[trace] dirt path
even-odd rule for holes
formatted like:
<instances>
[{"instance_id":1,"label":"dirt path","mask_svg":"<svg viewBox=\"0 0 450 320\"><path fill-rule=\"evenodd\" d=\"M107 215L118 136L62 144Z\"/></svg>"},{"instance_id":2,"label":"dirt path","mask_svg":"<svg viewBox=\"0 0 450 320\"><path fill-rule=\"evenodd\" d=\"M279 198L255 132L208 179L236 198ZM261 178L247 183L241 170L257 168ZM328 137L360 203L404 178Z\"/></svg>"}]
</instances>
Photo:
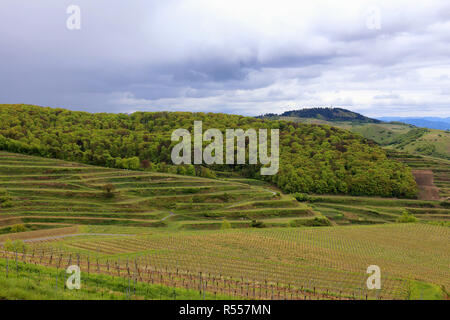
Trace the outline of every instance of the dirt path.
<instances>
[{"instance_id":1,"label":"dirt path","mask_svg":"<svg viewBox=\"0 0 450 320\"><path fill-rule=\"evenodd\" d=\"M169 218L170 217L177 215L176 214L170 211L169 210L169 215L161 219L161 221L163 221Z\"/></svg>"},{"instance_id":2,"label":"dirt path","mask_svg":"<svg viewBox=\"0 0 450 320\"><path fill-rule=\"evenodd\" d=\"M76 234L71 234L55 236L51 236L38 238L29 239L21 240L24 242L33 242L46 241L60 239L69 237L86 236L128 236L126 237L134 236L136 235L131 234L117 234L97 233L80 233Z\"/></svg>"},{"instance_id":3,"label":"dirt path","mask_svg":"<svg viewBox=\"0 0 450 320\"><path fill-rule=\"evenodd\" d=\"M419 193L418 198L422 200L440 200L439 188L434 185L434 181L433 172L430 170L412 170L415 179L419 189Z\"/></svg>"}]
</instances>

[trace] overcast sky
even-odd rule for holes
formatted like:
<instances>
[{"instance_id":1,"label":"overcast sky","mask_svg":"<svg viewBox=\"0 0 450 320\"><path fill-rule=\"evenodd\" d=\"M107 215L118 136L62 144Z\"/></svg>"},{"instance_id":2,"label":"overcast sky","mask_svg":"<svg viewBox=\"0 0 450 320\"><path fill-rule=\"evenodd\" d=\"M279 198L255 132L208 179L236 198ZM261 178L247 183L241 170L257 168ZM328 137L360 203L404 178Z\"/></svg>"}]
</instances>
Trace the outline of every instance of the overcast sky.
<instances>
[{"instance_id":1,"label":"overcast sky","mask_svg":"<svg viewBox=\"0 0 450 320\"><path fill-rule=\"evenodd\" d=\"M0 0L0 103L24 103L97 112L160 111L206 111L256 115L269 112L280 112L302 107L325 106L343 107L371 116L450 116L450 0L333 1L193 0L168 0L160 1L138 0ZM81 30L68 30L67 23L69 5L78 5L81 11Z\"/></svg>"}]
</instances>

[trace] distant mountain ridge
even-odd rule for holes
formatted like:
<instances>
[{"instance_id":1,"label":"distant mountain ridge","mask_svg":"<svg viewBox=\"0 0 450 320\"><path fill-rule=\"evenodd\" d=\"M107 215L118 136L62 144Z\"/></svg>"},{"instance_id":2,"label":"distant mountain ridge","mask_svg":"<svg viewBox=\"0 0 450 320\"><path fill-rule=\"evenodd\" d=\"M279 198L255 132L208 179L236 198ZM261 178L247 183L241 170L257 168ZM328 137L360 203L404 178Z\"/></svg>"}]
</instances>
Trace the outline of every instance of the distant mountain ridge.
<instances>
[{"instance_id":1,"label":"distant mountain ridge","mask_svg":"<svg viewBox=\"0 0 450 320\"><path fill-rule=\"evenodd\" d=\"M399 117L380 117L379 119L383 121L399 121L404 123L413 125L419 127L442 130L450 130L450 118L425 117L421 118Z\"/></svg>"},{"instance_id":2,"label":"distant mountain ridge","mask_svg":"<svg viewBox=\"0 0 450 320\"><path fill-rule=\"evenodd\" d=\"M355 121L363 123L381 123L382 121L375 119L369 118L360 114L346 109L341 108L323 107L325 108L318 107L320 108L310 108L294 110L284 112L280 115L270 114L264 115L271 117L275 116L288 117L308 118L313 119L318 119L328 121Z\"/></svg>"}]
</instances>

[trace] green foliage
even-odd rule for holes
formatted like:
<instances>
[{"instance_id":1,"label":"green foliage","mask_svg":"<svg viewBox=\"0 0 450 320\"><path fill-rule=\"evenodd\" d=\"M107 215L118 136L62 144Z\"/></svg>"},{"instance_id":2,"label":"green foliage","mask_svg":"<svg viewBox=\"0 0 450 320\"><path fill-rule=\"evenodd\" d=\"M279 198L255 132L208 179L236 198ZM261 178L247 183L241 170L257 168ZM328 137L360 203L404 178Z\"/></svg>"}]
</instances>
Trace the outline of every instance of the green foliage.
<instances>
[{"instance_id":1,"label":"green foliage","mask_svg":"<svg viewBox=\"0 0 450 320\"><path fill-rule=\"evenodd\" d=\"M6 189L0 189L0 207L3 208L9 208L13 206L12 199L12 198L9 194Z\"/></svg>"},{"instance_id":2,"label":"green foliage","mask_svg":"<svg viewBox=\"0 0 450 320\"><path fill-rule=\"evenodd\" d=\"M290 222L290 226L293 227L312 226L331 226L331 222L327 219L329 218L324 217L320 216L322 217L316 217L313 219L299 219L293 220Z\"/></svg>"},{"instance_id":3,"label":"green foliage","mask_svg":"<svg viewBox=\"0 0 450 320\"><path fill-rule=\"evenodd\" d=\"M23 241L21 240L16 240L12 241L9 239L7 239L4 243L3 245L5 249L5 250L13 252L21 252L25 251L27 247Z\"/></svg>"},{"instance_id":4,"label":"green foliage","mask_svg":"<svg viewBox=\"0 0 450 320\"><path fill-rule=\"evenodd\" d=\"M137 112L130 115L122 114L89 113L24 105L5 105L0 108L0 149L15 152L82 162L90 164L136 170L141 169L200 176L210 178L216 178L215 170L232 172L273 183L286 192L392 196L399 197L416 197L417 188L410 169L398 162L387 159L385 152L371 141L353 133L332 127L276 121L224 114L176 112ZM227 128L256 129L280 129L280 168L278 174L271 176L260 176L260 165L233 165L187 166L183 168L171 165L171 149L177 143L170 140L171 134L177 128L185 128L191 131L195 120L203 120L203 129L216 128L224 132Z\"/></svg>"},{"instance_id":5,"label":"green foliage","mask_svg":"<svg viewBox=\"0 0 450 320\"><path fill-rule=\"evenodd\" d=\"M429 283L419 281L409 280L407 284L407 300L444 300L446 295L445 287L440 287L436 285Z\"/></svg>"},{"instance_id":6,"label":"green foliage","mask_svg":"<svg viewBox=\"0 0 450 320\"><path fill-rule=\"evenodd\" d=\"M330 121L347 121L347 120L363 122L372 123L380 123L380 120L372 119L364 116L358 113L352 112L352 111L340 108L330 108L309 108L303 109L284 112L281 116L288 117L312 118L316 119L320 119Z\"/></svg>"},{"instance_id":7,"label":"green foliage","mask_svg":"<svg viewBox=\"0 0 450 320\"><path fill-rule=\"evenodd\" d=\"M10 227L10 231L13 233L22 232L24 232L28 230L26 226L22 224L16 224L18 225L14 225Z\"/></svg>"},{"instance_id":8,"label":"green foliage","mask_svg":"<svg viewBox=\"0 0 450 320\"><path fill-rule=\"evenodd\" d=\"M417 147L415 150L420 153L427 155L433 155L436 151L436 146L431 144L424 144L424 145Z\"/></svg>"},{"instance_id":9,"label":"green foliage","mask_svg":"<svg viewBox=\"0 0 450 320\"><path fill-rule=\"evenodd\" d=\"M400 148L405 146L417 140L421 137L426 133L430 131L429 129L423 128L415 128L402 135L401 135L391 142L390 144L396 144L396 147Z\"/></svg>"},{"instance_id":10,"label":"green foliage","mask_svg":"<svg viewBox=\"0 0 450 320\"><path fill-rule=\"evenodd\" d=\"M221 224L221 229L231 229L231 227L232 227L230 222L226 220L223 220Z\"/></svg>"},{"instance_id":11,"label":"green foliage","mask_svg":"<svg viewBox=\"0 0 450 320\"><path fill-rule=\"evenodd\" d=\"M29 263L17 262L17 270L14 262L14 270L11 270L8 277L4 271L7 264L6 259L0 258L0 300L124 300L128 299L139 300L153 300L157 299L170 300L176 299L185 300L214 299L230 299L234 297L209 292L201 293L197 290L171 287L159 284L154 284L138 281L133 284L132 294L126 294L129 287L128 280L124 278L120 278L109 275L92 273L88 276L82 277L82 285L80 290L70 290L66 289L67 272L64 268L56 269L58 268L40 266ZM8 261L9 266L11 269L11 261Z\"/></svg>"},{"instance_id":12,"label":"green foliage","mask_svg":"<svg viewBox=\"0 0 450 320\"><path fill-rule=\"evenodd\" d=\"M306 202L311 200L311 199L307 194L301 193L296 193L293 195L297 201L302 202Z\"/></svg>"},{"instance_id":13,"label":"green foliage","mask_svg":"<svg viewBox=\"0 0 450 320\"><path fill-rule=\"evenodd\" d=\"M116 187L112 184L109 183L102 186L103 192L104 190L104 195L106 198L110 198L114 197L115 194L114 193L116 189Z\"/></svg>"},{"instance_id":14,"label":"green foliage","mask_svg":"<svg viewBox=\"0 0 450 320\"><path fill-rule=\"evenodd\" d=\"M230 194L226 192L221 196L221 197L224 202L229 202L232 198Z\"/></svg>"},{"instance_id":15,"label":"green foliage","mask_svg":"<svg viewBox=\"0 0 450 320\"><path fill-rule=\"evenodd\" d=\"M251 227L256 228L264 228L267 226L264 223L264 222L256 220L252 220L251 225Z\"/></svg>"},{"instance_id":16,"label":"green foliage","mask_svg":"<svg viewBox=\"0 0 450 320\"><path fill-rule=\"evenodd\" d=\"M417 218L406 210L404 210L401 216L397 218L396 222L401 223L411 223L419 221L417 219Z\"/></svg>"}]
</instances>

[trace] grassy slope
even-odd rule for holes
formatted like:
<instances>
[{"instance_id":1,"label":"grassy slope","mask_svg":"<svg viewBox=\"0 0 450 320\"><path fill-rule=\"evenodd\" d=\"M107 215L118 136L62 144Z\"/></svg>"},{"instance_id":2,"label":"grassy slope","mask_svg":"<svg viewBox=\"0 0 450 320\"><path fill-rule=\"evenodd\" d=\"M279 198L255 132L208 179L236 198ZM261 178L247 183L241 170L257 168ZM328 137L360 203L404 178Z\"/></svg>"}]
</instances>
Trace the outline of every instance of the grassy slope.
<instances>
[{"instance_id":1,"label":"grassy slope","mask_svg":"<svg viewBox=\"0 0 450 320\"><path fill-rule=\"evenodd\" d=\"M410 125L397 122L383 123L364 123L345 121L327 121L318 119L314 119L290 117L280 117L280 119L311 124L324 124L349 130L355 133L359 133L366 138L371 139L394 150L404 151L413 154L433 156L450 159L450 132L441 130L431 129L427 132L417 139L413 139L404 146L401 142L393 143L397 140L401 140L403 136L417 127Z\"/></svg>"},{"instance_id":2,"label":"grassy slope","mask_svg":"<svg viewBox=\"0 0 450 320\"><path fill-rule=\"evenodd\" d=\"M50 267L38 266L31 264L27 264L19 261L16 266L15 261L0 258L0 300L119 300L125 300L129 299L142 300L157 299L172 300L176 299L185 300L198 300L203 299L203 295L200 295L198 291L139 282L135 284L132 280L129 286L127 278L120 279L104 274L81 274L81 290L69 290L64 286L68 276L64 269L59 269ZM228 299L232 297L221 295L214 295L207 292L204 299ZM8 274L5 272L8 264Z\"/></svg>"}]
</instances>

